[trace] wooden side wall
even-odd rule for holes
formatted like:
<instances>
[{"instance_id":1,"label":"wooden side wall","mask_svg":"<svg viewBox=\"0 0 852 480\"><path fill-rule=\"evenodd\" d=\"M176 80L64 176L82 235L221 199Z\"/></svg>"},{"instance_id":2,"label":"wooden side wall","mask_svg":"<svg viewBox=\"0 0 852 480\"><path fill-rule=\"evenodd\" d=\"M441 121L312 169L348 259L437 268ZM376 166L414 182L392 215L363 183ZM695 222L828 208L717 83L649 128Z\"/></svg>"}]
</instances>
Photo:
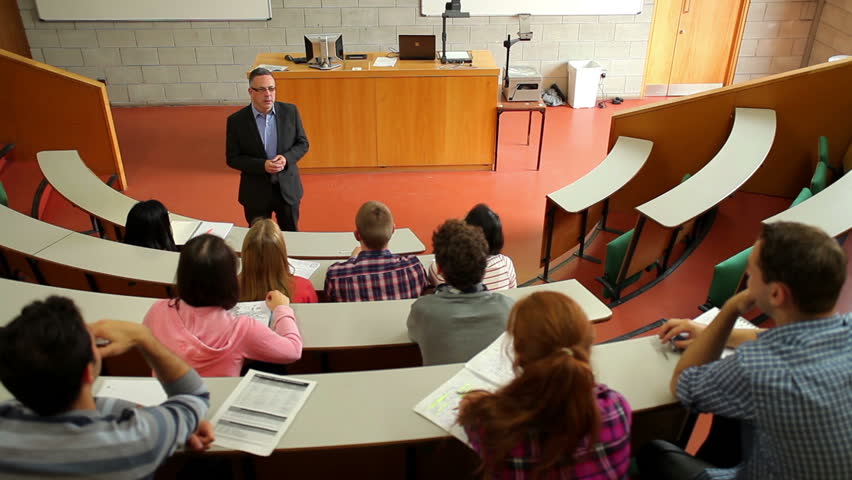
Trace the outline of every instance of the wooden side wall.
<instances>
[{"instance_id":1,"label":"wooden side wall","mask_svg":"<svg viewBox=\"0 0 852 480\"><path fill-rule=\"evenodd\" d=\"M39 62L0 49L0 99L0 143L15 143L17 161L36 162L36 153L45 150L78 150L88 166L98 175L117 175L120 189L125 189L127 184L105 85L97 81Z\"/></svg>"},{"instance_id":2,"label":"wooden side wall","mask_svg":"<svg viewBox=\"0 0 852 480\"><path fill-rule=\"evenodd\" d=\"M852 82L852 58L841 62L827 63L801 69L662 103L633 109L614 115L611 121L609 144L610 150L619 136L629 136L654 141L654 149L641 171L623 188L611 198L612 211L630 211L637 206L660 195L678 184L685 173L695 173L712 159L728 138L735 107L770 108L777 112L778 125L774 144L762 166L740 190L793 198L809 181L817 161L817 142L820 135L828 136L833 165L839 165L842 154L852 140Z\"/></svg>"}]
</instances>

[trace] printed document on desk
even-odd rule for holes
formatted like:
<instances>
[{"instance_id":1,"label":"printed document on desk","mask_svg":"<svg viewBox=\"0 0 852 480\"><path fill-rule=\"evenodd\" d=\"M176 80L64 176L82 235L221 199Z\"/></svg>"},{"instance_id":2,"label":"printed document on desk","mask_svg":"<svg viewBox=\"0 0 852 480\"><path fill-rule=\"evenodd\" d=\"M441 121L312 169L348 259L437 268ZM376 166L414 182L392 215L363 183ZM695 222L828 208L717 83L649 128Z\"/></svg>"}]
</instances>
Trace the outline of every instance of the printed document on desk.
<instances>
[{"instance_id":1,"label":"printed document on desk","mask_svg":"<svg viewBox=\"0 0 852 480\"><path fill-rule=\"evenodd\" d=\"M713 321L720 311L718 307L713 307L697 317L693 321L702 325L708 325ZM738 317L735 322L734 329L758 329L758 327L742 317ZM734 353L734 349L730 348L725 348L722 354L723 358Z\"/></svg>"},{"instance_id":2,"label":"printed document on desk","mask_svg":"<svg viewBox=\"0 0 852 480\"><path fill-rule=\"evenodd\" d=\"M272 321L272 313L264 300L259 301L250 301L238 303L228 312L235 316L249 316L269 327L273 327Z\"/></svg>"},{"instance_id":3,"label":"printed document on desk","mask_svg":"<svg viewBox=\"0 0 852 480\"><path fill-rule=\"evenodd\" d=\"M319 262L313 261L290 258L288 256L288 263L290 267L291 274L309 279L314 272L319 268L320 264Z\"/></svg>"},{"instance_id":4,"label":"printed document on desk","mask_svg":"<svg viewBox=\"0 0 852 480\"><path fill-rule=\"evenodd\" d=\"M490 345L465 364L464 368L421 401L414 408L415 412L423 416L463 442L469 445L468 439L463 429L456 421L458 413L458 406L463 396L471 390L484 390L492 392L506 384L514 378L511 339L505 332Z\"/></svg>"},{"instance_id":5,"label":"printed document on desk","mask_svg":"<svg viewBox=\"0 0 852 480\"><path fill-rule=\"evenodd\" d=\"M386 57L380 56L375 59L373 66L376 67L392 67L396 65L397 59L396 57Z\"/></svg>"},{"instance_id":6,"label":"printed document on desk","mask_svg":"<svg viewBox=\"0 0 852 480\"><path fill-rule=\"evenodd\" d=\"M250 370L212 418L216 438L215 445L243 451L261 456L269 456L275 449L286 431L316 386L316 382Z\"/></svg>"},{"instance_id":7,"label":"printed document on desk","mask_svg":"<svg viewBox=\"0 0 852 480\"><path fill-rule=\"evenodd\" d=\"M202 234L212 234L220 237L224 239L230 232L233 227L233 223L221 222L193 221L172 220L170 223L176 245L183 245L191 239Z\"/></svg>"}]
</instances>

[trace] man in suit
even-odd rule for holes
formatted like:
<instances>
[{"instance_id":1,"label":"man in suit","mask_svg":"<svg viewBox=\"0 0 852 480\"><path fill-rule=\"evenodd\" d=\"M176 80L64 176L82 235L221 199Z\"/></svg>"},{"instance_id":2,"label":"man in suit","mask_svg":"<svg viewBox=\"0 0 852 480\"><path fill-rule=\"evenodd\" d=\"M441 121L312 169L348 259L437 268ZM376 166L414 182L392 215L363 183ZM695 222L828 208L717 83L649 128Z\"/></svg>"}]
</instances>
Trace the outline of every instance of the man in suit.
<instances>
[{"instance_id":1,"label":"man in suit","mask_svg":"<svg viewBox=\"0 0 852 480\"><path fill-rule=\"evenodd\" d=\"M303 193L297 162L307 153L309 145L296 105L276 101L275 81L270 71L262 68L257 68L250 73L248 90L251 100L251 104L229 116L227 120L226 149L227 165L241 171L238 201L243 205L246 221L250 224L257 217L271 218L271 213L275 212L278 225L284 231L297 231L300 201Z\"/></svg>"}]
</instances>

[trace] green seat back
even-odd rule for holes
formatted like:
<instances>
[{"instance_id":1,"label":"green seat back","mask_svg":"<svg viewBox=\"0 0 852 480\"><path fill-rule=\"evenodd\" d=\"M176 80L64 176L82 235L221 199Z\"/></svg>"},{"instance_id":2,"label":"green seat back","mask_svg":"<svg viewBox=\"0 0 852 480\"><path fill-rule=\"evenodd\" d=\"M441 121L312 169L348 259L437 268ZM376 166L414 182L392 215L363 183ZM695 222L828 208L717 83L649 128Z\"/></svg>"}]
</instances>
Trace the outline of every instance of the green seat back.
<instances>
[{"instance_id":1,"label":"green seat back","mask_svg":"<svg viewBox=\"0 0 852 480\"><path fill-rule=\"evenodd\" d=\"M691 173L687 173L681 178L683 179L679 182L682 183L687 180L691 177Z\"/></svg>"},{"instance_id":2,"label":"green seat back","mask_svg":"<svg viewBox=\"0 0 852 480\"><path fill-rule=\"evenodd\" d=\"M828 181L828 168L826 164L821 162L817 164L813 177L812 177L810 185L810 189L814 196L827 187Z\"/></svg>"},{"instance_id":3,"label":"green seat back","mask_svg":"<svg viewBox=\"0 0 852 480\"><path fill-rule=\"evenodd\" d=\"M793 207L806 200L814 196L809 188L805 187L800 192L791 205Z\"/></svg>"},{"instance_id":4,"label":"green seat back","mask_svg":"<svg viewBox=\"0 0 852 480\"><path fill-rule=\"evenodd\" d=\"M604 272L604 277L611 285L615 286L621 266L623 262L634 233L633 228L618 237L607 244ZM641 271L633 276L625 280L621 285L621 287L629 285L638 280L641 276ZM604 288L604 296L609 299L613 293L608 288Z\"/></svg>"},{"instance_id":5,"label":"green seat back","mask_svg":"<svg viewBox=\"0 0 852 480\"><path fill-rule=\"evenodd\" d=\"M828 167L830 167L829 156L829 152L828 139L824 136L820 136L819 139L818 152L819 158L819 162L824 164Z\"/></svg>"},{"instance_id":6,"label":"green seat back","mask_svg":"<svg viewBox=\"0 0 852 480\"><path fill-rule=\"evenodd\" d=\"M0 182L0 205L2 205L8 207L8 197L2 182Z\"/></svg>"},{"instance_id":7,"label":"green seat back","mask_svg":"<svg viewBox=\"0 0 852 480\"><path fill-rule=\"evenodd\" d=\"M714 267L714 271L708 295L708 303L712 306L720 307L731 297L735 294L746 269L748 259L753 247L750 247L745 250L720 263Z\"/></svg>"}]
</instances>

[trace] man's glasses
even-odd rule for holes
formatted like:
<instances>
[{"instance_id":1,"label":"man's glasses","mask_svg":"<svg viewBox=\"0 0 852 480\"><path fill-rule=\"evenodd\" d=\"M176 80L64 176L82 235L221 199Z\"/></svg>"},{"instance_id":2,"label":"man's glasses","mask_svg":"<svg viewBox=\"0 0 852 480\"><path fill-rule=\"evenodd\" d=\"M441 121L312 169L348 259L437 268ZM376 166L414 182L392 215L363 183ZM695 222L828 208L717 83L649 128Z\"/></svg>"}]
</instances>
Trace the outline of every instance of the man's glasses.
<instances>
[{"instance_id":1,"label":"man's glasses","mask_svg":"<svg viewBox=\"0 0 852 480\"><path fill-rule=\"evenodd\" d=\"M275 92L276 88L275 86L272 86L268 87L249 87L254 91L260 93L271 92Z\"/></svg>"}]
</instances>

